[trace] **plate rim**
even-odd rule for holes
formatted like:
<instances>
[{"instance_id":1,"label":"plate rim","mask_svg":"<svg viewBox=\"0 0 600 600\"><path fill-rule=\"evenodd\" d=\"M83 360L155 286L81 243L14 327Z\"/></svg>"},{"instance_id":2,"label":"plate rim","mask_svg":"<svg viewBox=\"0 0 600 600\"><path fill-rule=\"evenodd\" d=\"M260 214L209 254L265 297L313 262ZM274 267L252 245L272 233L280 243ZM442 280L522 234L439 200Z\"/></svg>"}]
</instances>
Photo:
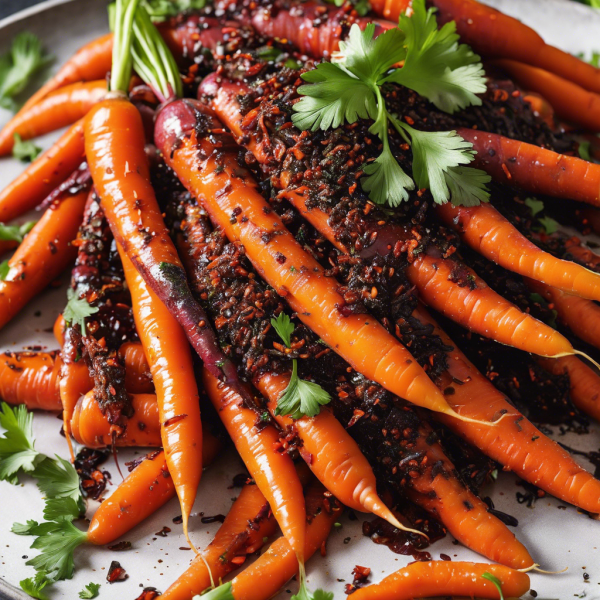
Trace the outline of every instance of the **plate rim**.
<instances>
[{"instance_id":1,"label":"plate rim","mask_svg":"<svg viewBox=\"0 0 600 600\"><path fill-rule=\"evenodd\" d=\"M60 5L78 1L79 0L45 0L35 5L19 11L0 20L0 30L5 28L37 14L53 8Z\"/></svg>"}]
</instances>

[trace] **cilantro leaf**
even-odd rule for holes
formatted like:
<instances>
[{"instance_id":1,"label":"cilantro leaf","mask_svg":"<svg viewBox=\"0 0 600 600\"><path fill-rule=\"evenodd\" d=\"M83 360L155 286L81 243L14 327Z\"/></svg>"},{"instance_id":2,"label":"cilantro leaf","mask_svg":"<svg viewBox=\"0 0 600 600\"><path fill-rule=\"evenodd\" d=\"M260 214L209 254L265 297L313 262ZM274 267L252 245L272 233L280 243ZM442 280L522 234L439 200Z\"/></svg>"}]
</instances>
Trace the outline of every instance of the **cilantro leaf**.
<instances>
[{"instance_id":1,"label":"cilantro leaf","mask_svg":"<svg viewBox=\"0 0 600 600\"><path fill-rule=\"evenodd\" d=\"M284 342L288 349L291 345L291 336L295 329L295 325L291 321L289 317L286 313L281 312L276 319L271 318L271 324L279 336Z\"/></svg>"},{"instance_id":2,"label":"cilantro leaf","mask_svg":"<svg viewBox=\"0 0 600 600\"><path fill-rule=\"evenodd\" d=\"M492 574L488 572L484 572L481 576L482 578L492 582L497 589L499 594L499 600L504 600L504 596L502 591L501 584L500 580L495 576Z\"/></svg>"},{"instance_id":3,"label":"cilantro leaf","mask_svg":"<svg viewBox=\"0 0 600 600\"><path fill-rule=\"evenodd\" d=\"M74 291L70 287L67 292L68 301L63 313L63 317L66 323L72 326L78 324L81 329L82 335L86 336L85 319L93 314L97 313L99 308L90 306L86 299L77 297Z\"/></svg>"},{"instance_id":4,"label":"cilantro leaf","mask_svg":"<svg viewBox=\"0 0 600 600\"><path fill-rule=\"evenodd\" d=\"M489 202L490 194L485 185L491 181L491 176L479 169L465 166L450 167L444 174L445 181L450 191L450 196L452 204L459 206L476 206L482 203Z\"/></svg>"},{"instance_id":5,"label":"cilantro leaf","mask_svg":"<svg viewBox=\"0 0 600 600\"><path fill-rule=\"evenodd\" d=\"M412 3L413 13L409 18L405 12L400 16L399 27L406 33L406 57L402 68L397 69L384 80L408 87L426 98L443 111L451 113L471 105L481 105L481 100L475 95L486 91L485 74L479 58L467 45L458 43L459 37L456 31L456 23L451 21L438 30L433 8L426 11L425 0L417 0Z\"/></svg>"},{"instance_id":6,"label":"cilantro leaf","mask_svg":"<svg viewBox=\"0 0 600 600\"><path fill-rule=\"evenodd\" d=\"M546 234L550 235L554 233L558 230L560 226L558 222L550 217L545 216L545 217L538 218L538 221L542 226Z\"/></svg>"},{"instance_id":7,"label":"cilantro leaf","mask_svg":"<svg viewBox=\"0 0 600 600\"><path fill-rule=\"evenodd\" d=\"M43 50L40 40L33 34L29 32L22 32L15 37L10 50L0 61L0 105L9 108L13 108L12 98L24 89L30 78L34 73L49 62L50 58Z\"/></svg>"},{"instance_id":8,"label":"cilantro leaf","mask_svg":"<svg viewBox=\"0 0 600 600\"><path fill-rule=\"evenodd\" d=\"M51 498L47 499L44 509L44 518L49 522L72 521L80 516L84 512L85 506L72 498L68 497L64 497L60 498ZM37 536L39 530L39 526L35 531Z\"/></svg>"},{"instance_id":9,"label":"cilantro leaf","mask_svg":"<svg viewBox=\"0 0 600 600\"><path fill-rule=\"evenodd\" d=\"M92 583L88 583L84 588L79 594L79 598L86 600L88 600L98 597L99 593L100 584Z\"/></svg>"},{"instance_id":10,"label":"cilantro leaf","mask_svg":"<svg viewBox=\"0 0 600 600\"><path fill-rule=\"evenodd\" d=\"M24 162L32 162L42 151L42 149L34 144L31 140L23 141L18 133L14 133L14 143L12 151L12 156L15 158Z\"/></svg>"},{"instance_id":11,"label":"cilantro leaf","mask_svg":"<svg viewBox=\"0 0 600 600\"><path fill-rule=\"evenodd\" d=\"M544 205L543 201L541 201L535 198L529 197L523 203L530 208L531 212L534 217L539 213L544 210Z\"/></svg>"},{"instance_id":12,"label":"cilantro leaf","mask_svg":"<svg viewBox=\"0 0 600 600\"><path fill-rule=\"evenodd\" d=\"M18 535L34 535L34 532L39 525L38 521L32 520L27 520L26 524L14 523L10 531Z\"/></svg>"},{"instance_id":13,"label":"cilantro leaf","mask_svg":"<svg viewBox=\"0 0 600 600\"><path fill-rule=\"evenodd\" d=\"M408 191L413 190L415 186L414 182L404 171L400 166L398 162L391 152L388 145L377 159L364 167L363 170L366 176L361 179L361 184L365 192L369 193L369 198L377 204L382 204L389 203L390 206L394 207L398 206L401 202L408 200Z\"/></svg>"},{"instance_id":14,"label":"cilantro leaf","mask_svg":"<svg viewBox=\"0 0 600 600\"><path fill-rule=\"evenodd\" d=\"M0 280L5 281L7 276L10 271L10 266L8 260L5 260L0 263Z\"/></svg>"},{"instance_id":15,"label":"cilantro leaf","mask_svg":"<svg viewBox=\"0 0 600 600\"><path fill-rule=\"evenodd\" d=\"M35 539L30 548L41 550L41 554L27 561L26 565L31 565L38 571L45 571L48 577L54 581L72 578L74 569L73 553L76 548L87 540L87 534L76 527L71 521L63 520L58 522L48 523L47 529Z\"/></svg>"},{"instance_id":16,"label":"cilantro leaf","mask_svg":"<svg viewBox=\"0 0 600 600\"><path fill-rule=\"evenodd\" d=\"M38 489L48 498L67 499L71 499L76 503L82 499L79 482L79 477L74 467L69 461L62 458L57 455L56 459L46 458L37 465L33 474L37 481ZM49 517L45 517L49 520L56 520Z\"/></svg>"},{"instance_id":17,"label":"cilantro leaf","mask_svg":"<svg viewBox=\"0 0 600 600\"><path fill-rule=\"evenodd\" d=\"M33 414L28 412L23 404L12 409L8 404L2 402L0 406L0 427L5 430L3 435L0 439L0 481L4 480L14 484L18 484L18 475L22 472L31 473L35 468L41 456L34 448L34 440L32 427L33 419Z\"/></svg>"},{"instance_id":18,"label":"cilantro leaf","mask_svg":"<svg viewBox=\"0 0 600 600\"><path fill-rule=\"evenodd\" d=\"M346 72L335 64L329 63L321 63L313 70L302 74L302 78L312 84L298 87L298 91L303 97L294 106L293 122L299 129L316 131L320 129L325 130L339 127L343 122L353 123L359 118L375 117L377 110L373 91L368 85Z\"/></svg>"},{"instance_id":19,"label":"cilantro leaf","mask_svg":"<svg viewBox=\"0 0 600 600\"><path fill-rule=\"evenodd\" d=\"M0 223L0 241L14 241L19 243L22 242L26 234L29 233L36 223L35 221L30 221L20 225L7 225L3 223Z\"/></svg>"},{"instance_id":20,"label":"cilantro leaf","mask_svg":"<svg viewBox=\"0 0 600 600\"><path fill-rule=\"evenodd\" d=\"M293 366L289 384L284 392L278 400L275 415L287 415L294 419L299 419L304 416L313 417L319 414L322 405L328 404L331 400L330 395L316 383L304 380L299 378L297 370L297 361L293 359Z\"/></svg>"},{"instance_id":21,"label":"cilantro leaf","mask_svg":"<svg viewBox=\"0 0 600 600\"><path fill-rule=\"evenodd\" d=\"M20 587L30 596L39 600L49 600L47 595L42 591L47 585L52 584L52 581L48 579L46 573L40 570L33 578L28 578L20 581Z\"/></svg>"},{"instance_id":22,"label":"cilantro leaf","mask_svg":"<svg viewBox=\"0 0 600 600\"><path fill-rule=\"evenodd\" d=\"M334 63L341 65L345 71L350 73L360 80L371 85L376 85L389 68L405 58L405 51L403 47L404 35L399 28L391 28L374 39L375 23L369 23L362 31L357 24L352 24L347 40L339 43L340 50L335 52L332 57Z\"/></svg>"}]
</instances>

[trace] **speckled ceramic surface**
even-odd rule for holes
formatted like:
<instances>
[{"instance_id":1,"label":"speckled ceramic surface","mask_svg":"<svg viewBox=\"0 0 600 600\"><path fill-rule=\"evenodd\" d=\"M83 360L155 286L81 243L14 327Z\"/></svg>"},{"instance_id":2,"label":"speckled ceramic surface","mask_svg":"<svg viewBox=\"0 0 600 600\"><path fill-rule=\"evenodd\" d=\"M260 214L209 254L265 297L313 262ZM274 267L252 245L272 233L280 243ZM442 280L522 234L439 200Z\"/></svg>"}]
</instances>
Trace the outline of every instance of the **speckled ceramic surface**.
<instances>
[{"instance_id":1,"label":"speckled ceramic surface","mask_svg":"<svg viewBox=\"0 0 600 600\"><path fill-rule=\"evenodd\" d=\"M501 473L499 481L484 492L492 497L497 508L517 517L520 522L515 532L545 569L556 570L569 568L565 574L553 576L532 575L532 585L539 600L582 598L600 600L600 524L553 499L541 498L532 509L518 504L514 495L520 490L513 475ZM176 501L172 501L126 536L133 549L119 553L103 548L82 548L76 552L76 573L72 580L58 583L47 592L52 600L77 598L80 590L89 582L102 583L99 599L117 598L134 600L146 585L163 590L185 570L191 558L177 525L171 520L180 513ZM85 42L106 31L105 4L104 0L75 0L45 3L0 23L0 50L4 51L12 37L21 30L28 29L38 34L60 63ZM341 528L331 534L326 558L316 556L308 565L310 587L323 587L334 592L336 600L345 598L343 584L352 580L351 572L356 563L373 569L371 580L376 581L413 559L393 554L384 546L375 545L361 534L362 517L355 523L344 516ZM492 4L532 25L549 41L571 52L589 52L600 47L600 13L563 0L487 0ZM22 579L33 575L33 569L24 564L37 551L28 549L32 538L15 536L9 531L13 522L41 518L43 502L32 480L25 479L23 485L16 487L0 482L0 598L20 599L28 597L13 587ZM229 488L233 476L241 471L241 466L231 453L226 453L205 473L191 523L192 536L199 547L206 545L217 530L218 523L202 524L200 516L226 514L237 491ZM44 293L9 326L0 332L0 349L19 349L33 344L54 348L56 344L49 330L65 302L65 286ZM35 418L37 449L48 454L57 453L66 456L65 441L59 434L60 424L55 416L38 414ZM445 553L455 560L482 560L467 549L452 544L452 539L448 537L429 548L434 559ZM559 440L580 450L599 449L600 429L596 428L587 436L565 435ZM119 560L130 576L127 581L110 585L105 580L111 560ZM0 159L0 185L5 186L23 166L9 159ZM277 598L283 600L297 589L294 581ZM113 462L107 467L116 485L120 479ZM154 534L166 525L173 530L165 538ZM122 452L121 464L134 456L134 451ZM46 148L56 136L48 136L40 141ZM0 112L0 124L8 118L8 113ZM584 572L589 574L589 581L584 583ZM90 503L90 514L96 507Z\"/></svg>"}]
</instances>

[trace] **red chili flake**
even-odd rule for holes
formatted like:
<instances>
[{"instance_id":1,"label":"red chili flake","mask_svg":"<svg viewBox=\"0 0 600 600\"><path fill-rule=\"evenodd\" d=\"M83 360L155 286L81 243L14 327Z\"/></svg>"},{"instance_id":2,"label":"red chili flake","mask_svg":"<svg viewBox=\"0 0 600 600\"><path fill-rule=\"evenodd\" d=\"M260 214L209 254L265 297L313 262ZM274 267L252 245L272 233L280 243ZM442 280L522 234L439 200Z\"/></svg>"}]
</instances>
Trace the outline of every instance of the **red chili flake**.
<instances>
[{"instance_id":1,"label":"red chili flake","mask_svg":"<svg viewBox=\"0 0 600 600\"><path fill-rule=\"evenodd\" d=\"M364 582L369 576L371 572L371 569L367 567L363 567L358 565L356 565L351 573L355 576L353 582L355 586L358 583Z\"/></svg>"},{"instance_id":2,"label":"red chili flake","mask_svg":"<svg viewBox=\"0 0 600 600\"><path fill-rule=\"evenodd\" d=\"M156 590L157 589L152 587L148 587L143 589L142 593L135 599L138 600L153 600L162 594Z\"/></svg>"},{"instance_id":3,"label":"red chili flake","mask_svg":"<svg viewBox=\"0 0 600 600\"><path fill-rule=\"evenodd\" d=\"M118 561L112 561L110 565L109 570L107 576L107 581L110 583L118 582L126 580L128 576L124 568L123 569Z\"/></svg>"},{"instance_id":4,"label":"red chili flake","mask_svg":"<svg viewBox=\"0 0 600 600\"><path fill-rule=\"evenodd\" d=\"M170 527L164 526L162 529L154 534L155 535L163 537L166 537L168 533L172 532L171 531Z\"/></svg>"}]
</instances>

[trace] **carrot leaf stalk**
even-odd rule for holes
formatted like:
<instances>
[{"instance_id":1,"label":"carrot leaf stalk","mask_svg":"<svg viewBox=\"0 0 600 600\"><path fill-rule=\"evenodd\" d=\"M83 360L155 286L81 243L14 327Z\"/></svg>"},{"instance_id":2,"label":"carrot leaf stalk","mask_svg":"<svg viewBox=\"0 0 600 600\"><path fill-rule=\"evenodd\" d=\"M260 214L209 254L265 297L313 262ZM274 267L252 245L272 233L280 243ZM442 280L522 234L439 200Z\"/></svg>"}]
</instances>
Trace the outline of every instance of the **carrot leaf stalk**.
<instances>
[{"instance_id":1,"label":"carrot leaf stalk","mask_svg":"<svg viewBox=\"0 0 600 600\"><path fill-rule=\"evenodd\" d=\"M236 600L233 594L231 582L227 582L215 588L204 594L194 596L191 600Z\"/></svg>"},{"instance_id":2,"label":"carrot leaf stalk","mask_svg":"<svg viewBox=\"0 0 600 600\"><path fill-rule=\"evenodd\" d=\"M23 162L31 162L37 158L43 149L30 140L24 140L23 141L19 133L14 133L14 143L12 151L12 156L17 159Z\"/></svg>"},{"instance_id":3,"label":"carrot leaf stalk","mask_svg":"<svg viewBox=\"0 0 600 600\"><path fill-rule=\"evenodd\" d=\"M115 3L114 28L114 38L112 68L110 83L110 91L117 91L126 92L128 88L131 74L132 64L131 49L133 33L133 24L139 0L122 0Z\"/></svg>"},{"instance_id":4,"label":"carrot leaf stalk","mask_svg":"<svg viewBox=\"0 0 600 600\"><path fill-rule=\"evenodd\" d=\"M485 572L480 576L484 579L488 580L494 584L498 591L499 595L499 600L504 600L504 597L502 589L500 580L495 576L489 572Z\"/></svg>"},{"instance_id":5,"label":"carrot leaf stalk","mask_svg":"<svg viewBox=\"0 0 600 600\"><path fill-rule=\"evenodd\" d=\"M13 241L18 243L22 242L26 234L30 232L35 225L37 221L29 221L21 225L7 225L3 223L0 223L0 241Z\"/></svg>"},{"instance_id":6,"label":"carrot leaf stalk","mask_svg":"<svg viewBox=\"0 0 600 600\"><path fill-rule=\"evenodd\" d=\"M174 17L183 12L191 10L199 10L205 7L207 0L142 0L142 5L146 10L153 21L158 22Z\"/></svg>"},{"instance_id":7,"label":"carrot leaf stalk","mask_svg":"<svg viewBox=\"0 0 600 600\"><path fill-rule=\"evenodd\" d=\"M313 417L319 414L321 406L327 404L331 401L331 396L319 385L313 382L301 379L298 375L297 359L292 360L292 372L288 386L278 400L275 415L291 416L294 420L305 416ZM271 319L271 324L285 344L287 348L291 350L291 336L295 329L288 315L283 312L275 319Z\"/></svg>"},{"instance_id":8,"label":"carrot leaf stalk","mask_svg":"<svg viewBox=\"0 0 600 600\"><path fill-rule=\"evenodd\" d=\"M340 42L340 50L332 55L333 63L321 63L314 69L303 74L302 78L311 85L301 85L298 91L303 98L294 105L293 123L301 129L326 130L344 122L353 123L359 118L370 118L374 120L369 130L382 140L383 150L376 160L365 167L361 185L375 203L396 206L408 199L409 190L428 188L439 205L450 201L457 205L473 206L489 200L486 184L491 178L482 171L466 166L474 160L473 146L454 131L426 132L415 130L387 110L383 93L384 86L393 83L405 86L424 96L442 110L451 113L470 105L479 105L482 101L475 95L486 91L484 72L478 56L465 44L459 45L454 23L448 23L438 30L433 10L426 11L424 0L413 1L413 14L410 18L403 14L400 19L400 29L390 29L375 38L375 24L369 23L363 32L357 24L352 25L347 42ZM413 149L413 179L402 170L390 147L388 135L391 125ZM400 69L394 66L402 60L405 64Z\"/></svg>"}]
</instances>

